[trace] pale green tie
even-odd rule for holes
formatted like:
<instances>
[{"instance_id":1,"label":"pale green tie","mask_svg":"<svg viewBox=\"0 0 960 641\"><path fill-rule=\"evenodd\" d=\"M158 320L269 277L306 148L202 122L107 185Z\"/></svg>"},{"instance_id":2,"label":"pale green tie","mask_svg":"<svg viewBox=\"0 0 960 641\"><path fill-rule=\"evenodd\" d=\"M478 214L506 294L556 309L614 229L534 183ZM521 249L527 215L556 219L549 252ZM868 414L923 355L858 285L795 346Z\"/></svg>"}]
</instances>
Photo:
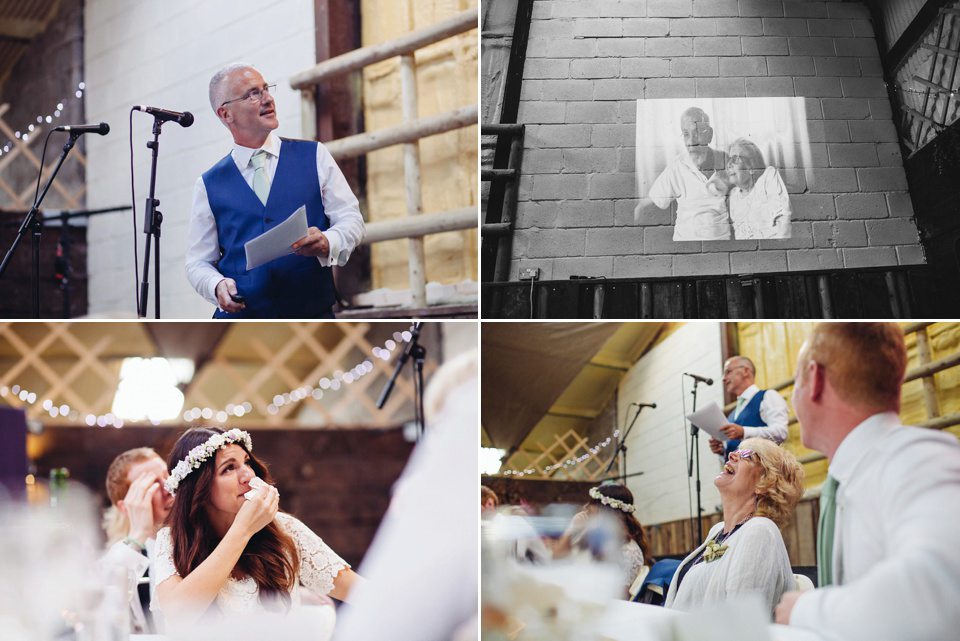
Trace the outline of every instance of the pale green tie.
<instances>
[{"instance_id":1,"label":"pale green tie","mask_svg":"<svg viewBox=\"0 0 960 641\"><path fill-rule=\"evenodd\" d=\"M820 587L831 585L835 579L832 565L836 509L836 493L839 483L836 479L828 475L821 488L820 503L820 513L818 525L817 544L817 559L819 583Z\"/></svg>"},{"instance_id":2,"label":"pale green tie","mask_svg":"<svg viewBox=\"0 0 960 641\"><path fill-rule=\"evenodd\" d=\"M733 418L736 419L738 418L742 408L745 403L743 397L738 397L736 406L735 410L733 414Z\"/></svg>"},{"instance_id":3,"label":"pale green tie","mask_svg":"<svg viewBox=\"0 0 960 641\"><path fill-rule=\"evenodd\" d=\"M264 149L259 149L251 156L250 163L254 168L253 189L260 201L265 205L267 200L270 189L270 183L267 176L265 166L267 158L267 153Z\"/></svg>"}]
</instances>

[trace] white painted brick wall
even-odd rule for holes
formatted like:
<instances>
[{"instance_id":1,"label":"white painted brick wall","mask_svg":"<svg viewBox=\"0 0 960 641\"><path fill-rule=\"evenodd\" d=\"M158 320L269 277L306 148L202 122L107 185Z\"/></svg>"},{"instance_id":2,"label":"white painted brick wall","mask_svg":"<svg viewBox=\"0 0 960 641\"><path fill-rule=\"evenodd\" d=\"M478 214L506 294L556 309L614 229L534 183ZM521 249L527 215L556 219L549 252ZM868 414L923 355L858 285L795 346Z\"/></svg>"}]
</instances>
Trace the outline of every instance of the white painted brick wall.
<instances>
[{"instance_id":1,"label":"white painted brick wall","mask_svg":"<svg viewBox=\"0 0 960 641\"><path fill-rule=\"evenodd\" d=\"M562 279L571 275L624 278L714 275L735 273L919 264L923 259L869 11L862 2L811 2L788 0L537 0L530 30L518 121L527 124L511 275L515 280L519 269L540 267L543 279ZM634 224L633 211L638 199L634 167L636 99L733 97L804 96L812 156L811 182L800 169L780 169L793 187L793 236L790 240L717 243L673 243L670 212L651 218L644 227Z\"/></svg>"},{"instance_id":2,"label":"white painted brick wall","mask_svg":"<svg viewBox=\"0 0 960 641\"><path fill-rule=\"evenodd\" d=\"M628 484L638 504L637 518L645 525L661 523L690 517L687 488L687 464L689 453L689 430L683 418L683 402L690 412L692 381L681 374L688 372L716 379L712 386L698 385L697 407L703 407L711 402L723 403L723 390L719 378L722 368L720 324L712 322L688 322L647 353L627 372L618 389L618 416L621 421L630 402L655 402L657 409L644 408L627 441L627 473L645 472L639 476L628 478ZM712 481L720 469L719 458L709 450L709 436L703 432L699 438L701 489L701 502L705 514L714 513L720 497ZM690 484L693 509L696 510L695 471ZM634 407L626 420L632 419Z\"/></svg>"},{"instance_id":3,"label":"white painted brick wall","mask_svg":"<svg viewBox=\"0 0 960 641\"><path fill-rule=\"evenodd\" d=\"M312 3L284 0L263 3L250 0L167 0L163 2L130 2L126 0L85 0L85 47L86 115L91 122L107 121L112 128L108 137L88 136L87 203L90 208L130 204L129 138L128 111L135 103L194 113L197 121L186 130L173 123L165 124L160 139L156 196L164 216L161 241L161 312L164 318L210 318L214 309L189 286L184 269L188 223L194 185L198 176L229 152L233 140L211 109L207 98L209 78L222 66L237 60L253 63L268 82L277 83L276 98L280 122L279 135L301 137L301 111L299 93L289 89L289 76L315 63L314 18ZM91 315L136 315L132 222L127 214L92 217L89 226L89 298ZM152 117L136 113L133 124L137 214L138 268L142 268L143 252L142 214L149 187L150 153L144 144L151 139ZM153 317L155 279L151 263L149 317Z\"/></svg>"}]
</instances>

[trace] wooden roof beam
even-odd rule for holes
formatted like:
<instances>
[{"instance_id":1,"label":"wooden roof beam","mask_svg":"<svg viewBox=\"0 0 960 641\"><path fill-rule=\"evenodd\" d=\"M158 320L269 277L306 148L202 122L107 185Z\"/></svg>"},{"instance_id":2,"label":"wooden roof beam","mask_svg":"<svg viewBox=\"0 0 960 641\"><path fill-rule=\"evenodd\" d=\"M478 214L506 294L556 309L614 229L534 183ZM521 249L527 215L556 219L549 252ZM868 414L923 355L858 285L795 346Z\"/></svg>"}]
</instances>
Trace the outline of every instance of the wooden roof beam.
<instances>
[{"instance_id":1,"label":"wooden roof beam","mask_svg":"<svg viewBox=\"0 0 960 641\"><path fill-rule=\"evenodd\" d=\"M26 42L30 41L45 30L47 21L31 19L7 18L0 18L0 38L6 38Z\"/></svg>"}]
</instances>

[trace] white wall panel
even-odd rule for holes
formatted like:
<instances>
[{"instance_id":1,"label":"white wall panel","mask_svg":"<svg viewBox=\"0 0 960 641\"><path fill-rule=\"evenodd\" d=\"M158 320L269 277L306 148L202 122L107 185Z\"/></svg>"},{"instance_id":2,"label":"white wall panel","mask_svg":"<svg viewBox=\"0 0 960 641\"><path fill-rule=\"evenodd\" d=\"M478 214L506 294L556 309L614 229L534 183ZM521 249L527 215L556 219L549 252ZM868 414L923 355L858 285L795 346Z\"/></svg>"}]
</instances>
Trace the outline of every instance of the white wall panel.
<instances>
[{"instance_id":1,"label":"white wall panel","mask_svg":"<svg viewBox=\"0 0 960 641\"><path fill-rule=\"evenodd\" d=\"M641 475L628 479L628 486L634 494L638 507L637 518L645 525L665 522L689 517L687 462L690 436L683 415L683 402L690 412L692 380L681 375L688 372L715 379L712 386L698 385L697 407L703 407L713 401L723 405L723 392L720 377L722 364L720 324L711 322L691 322L678 329L639 360L624 377L618 391L618 421L623 421L627 405L632 402L657 403L657 409L644 408L626 443L628 450L627 473L645 472ZM709 450L709 435L702 433L699 439L702 504L705 514L714 513L720 498L713 481L720 468L719 458ZM695 480L690 481L693 509L696 510ZM631 408L627 421L631 419L636 408Z\"/></svg>"}]
</instances>

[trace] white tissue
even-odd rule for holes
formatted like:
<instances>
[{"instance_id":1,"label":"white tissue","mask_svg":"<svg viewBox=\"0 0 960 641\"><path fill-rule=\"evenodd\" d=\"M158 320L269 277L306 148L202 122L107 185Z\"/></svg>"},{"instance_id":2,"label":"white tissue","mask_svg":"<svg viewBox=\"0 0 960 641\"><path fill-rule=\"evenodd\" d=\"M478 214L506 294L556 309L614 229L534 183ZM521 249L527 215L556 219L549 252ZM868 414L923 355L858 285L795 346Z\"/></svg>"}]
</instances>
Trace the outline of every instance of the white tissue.
<instances>
[{"instance_id":1,"label":"white tissue","mask_svg":"<svg viewBox=\"0 0 960 641\"><path fill-rule=\"evenodd\" d=\"M253 477L249 483L252 489L244 494L244 495L247 500L251 500L258 489L267 484L263 480L258 477Z\"/></svg>"}]
</instances>

